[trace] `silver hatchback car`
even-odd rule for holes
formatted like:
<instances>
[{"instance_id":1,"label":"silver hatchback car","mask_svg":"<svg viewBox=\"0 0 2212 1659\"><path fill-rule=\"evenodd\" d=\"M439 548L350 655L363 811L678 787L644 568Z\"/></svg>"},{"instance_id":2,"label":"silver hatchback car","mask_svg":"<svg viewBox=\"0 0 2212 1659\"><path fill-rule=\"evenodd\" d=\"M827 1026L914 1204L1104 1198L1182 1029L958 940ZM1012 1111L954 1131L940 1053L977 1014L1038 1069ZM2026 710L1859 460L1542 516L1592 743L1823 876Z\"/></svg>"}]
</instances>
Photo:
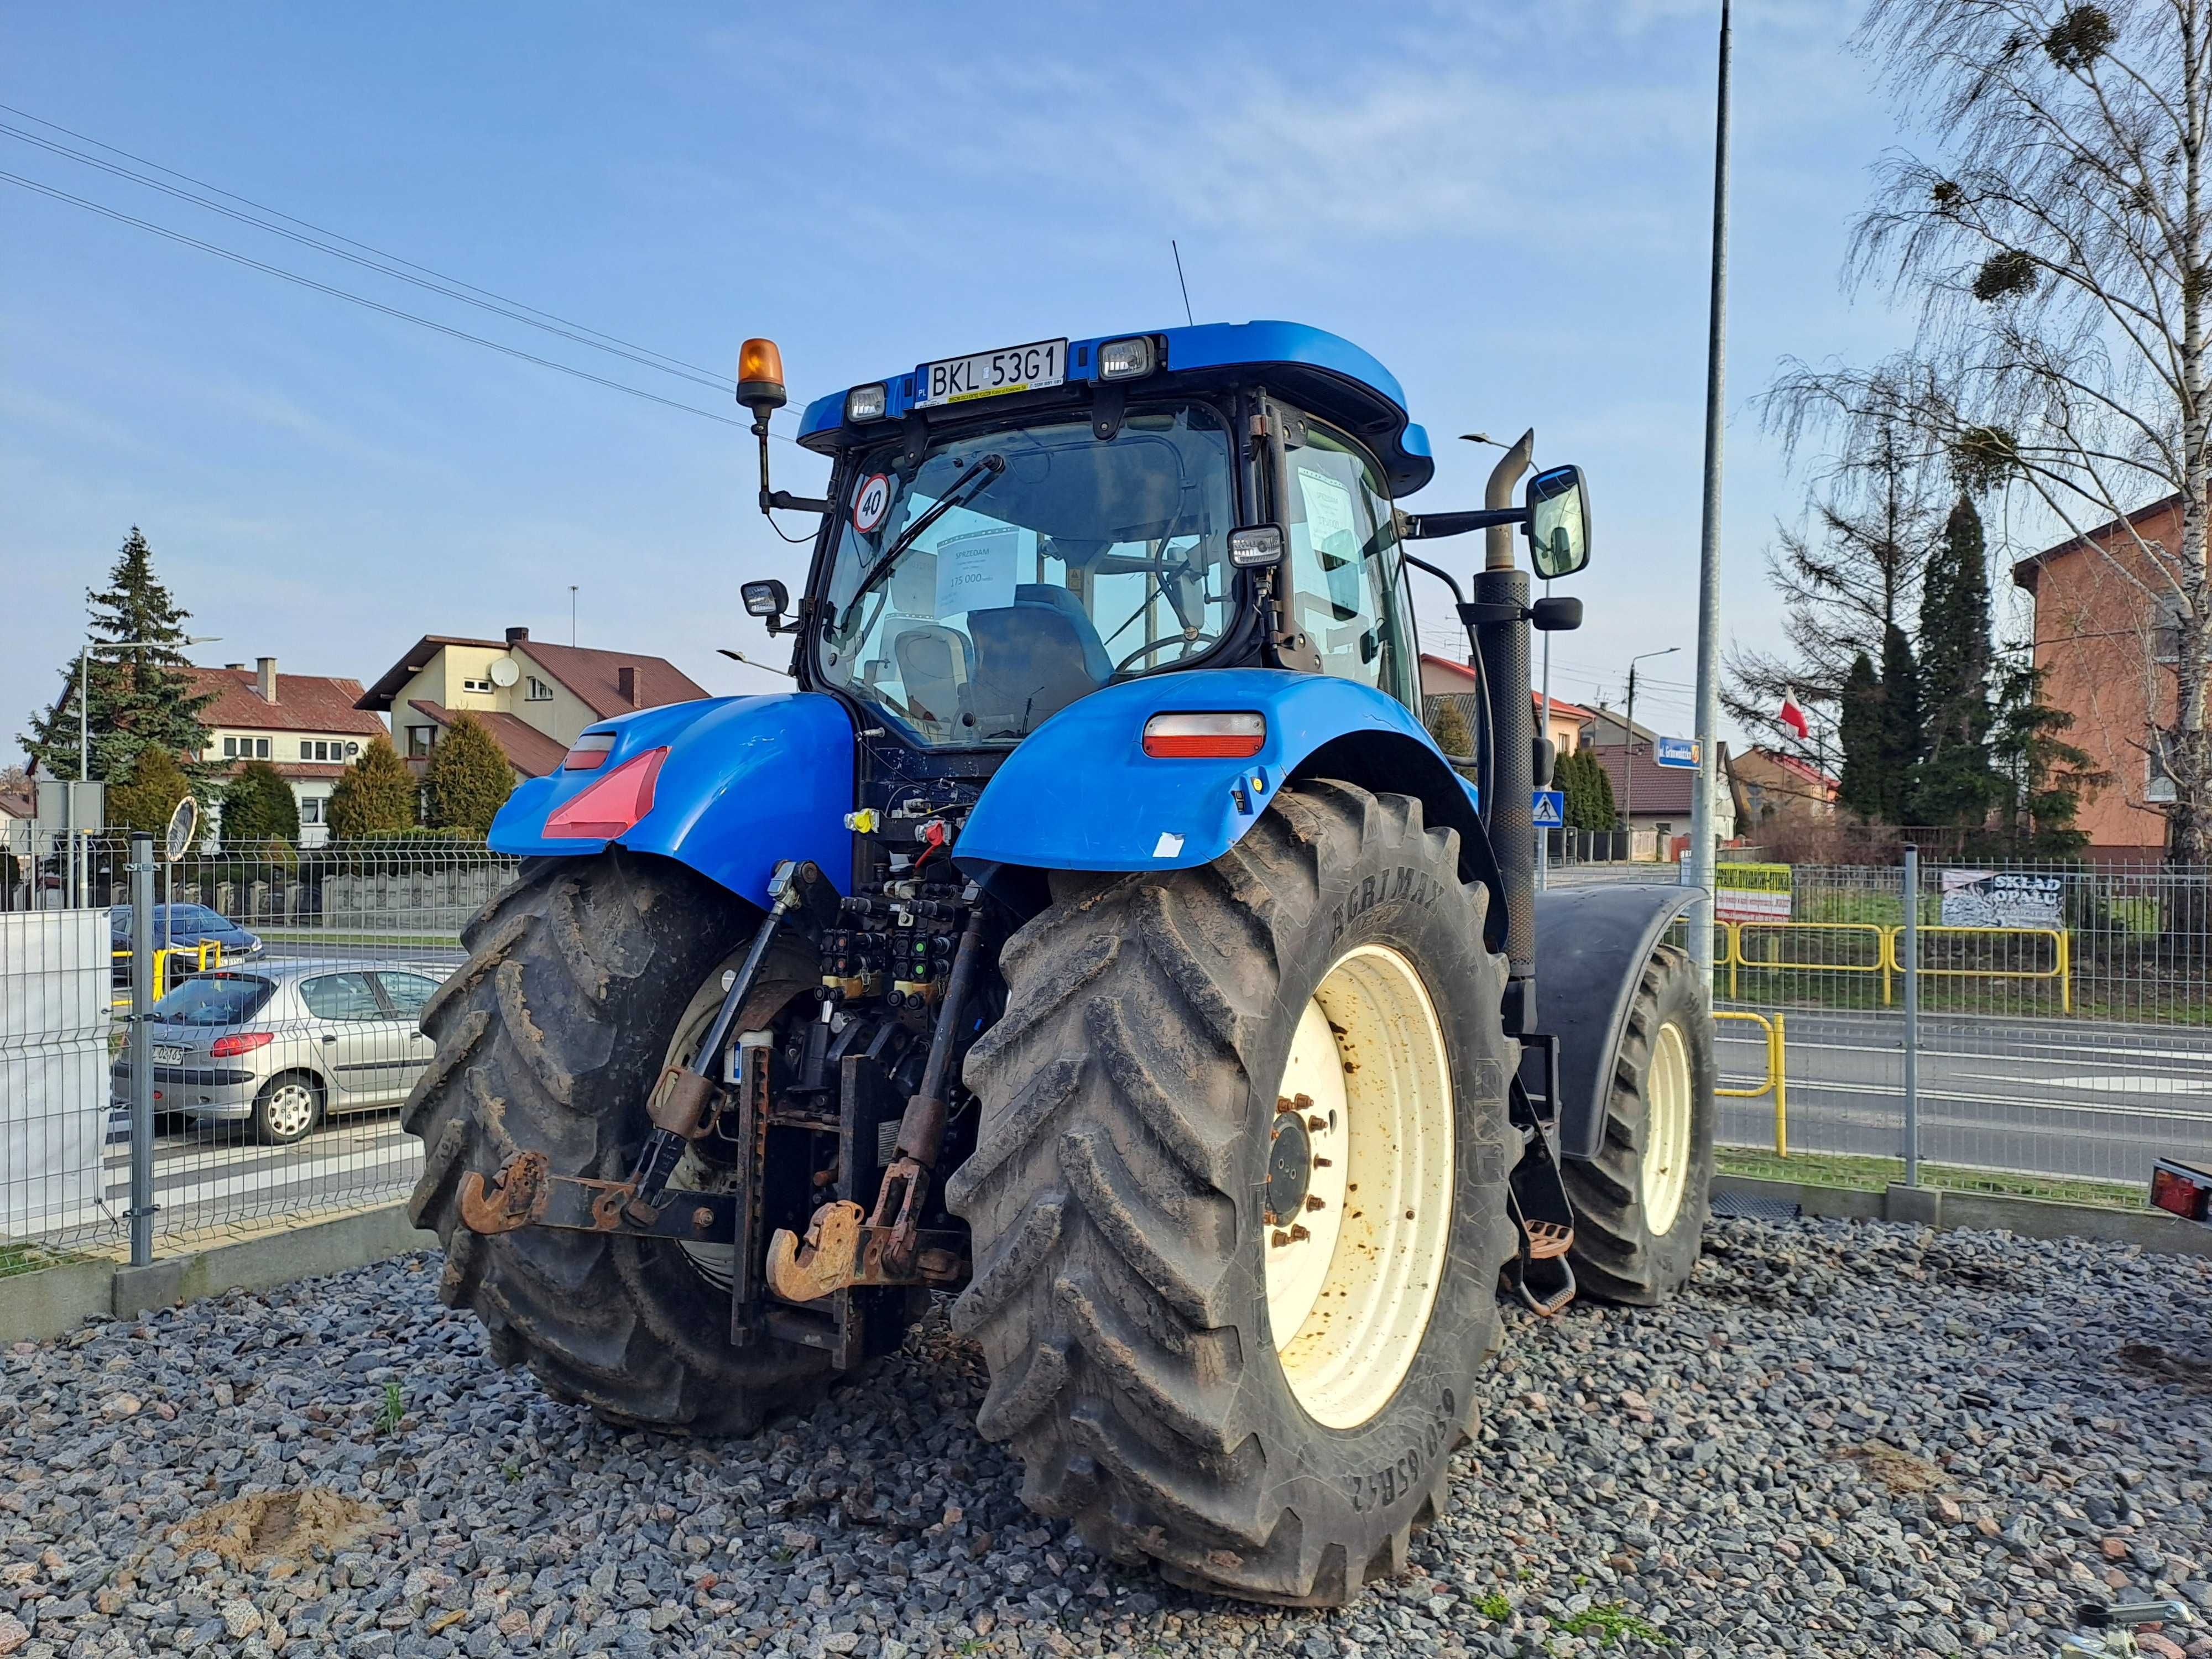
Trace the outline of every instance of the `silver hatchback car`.
<instances>
[{"instance_id":1,"label":"silver hatchback car","mask_svg":"<svg viewBox=\"0 0 2212 1659\"><path fill-rule=\"evenodd\" d=\"M193 975L172 988L154 1006L151 1036L155 1111L214 1121L250 1121L258 1139L274 1145L298 1141L330 1115L398 1105L434 1054L434 1043L417 1029L421 1009L452 968L447 965L391 962L281 960ZM127 1049L111 1067L111 1108L128 1114L130 1072Z\"/></svg>"}]
</instances>

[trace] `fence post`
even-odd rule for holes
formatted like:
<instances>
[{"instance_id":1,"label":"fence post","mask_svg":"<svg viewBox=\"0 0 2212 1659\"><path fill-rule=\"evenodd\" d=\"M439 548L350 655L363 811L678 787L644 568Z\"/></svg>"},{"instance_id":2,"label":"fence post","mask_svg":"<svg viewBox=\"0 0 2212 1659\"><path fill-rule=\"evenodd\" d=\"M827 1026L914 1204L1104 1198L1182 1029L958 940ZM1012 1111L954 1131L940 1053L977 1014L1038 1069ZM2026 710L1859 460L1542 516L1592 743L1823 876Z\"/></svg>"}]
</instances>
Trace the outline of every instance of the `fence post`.
<instances>
[{"instance_id":1,"label":"fence post","mask_svg":"<svg viewBox=\"0 0 2212 1659\"><path fill-rule=\"evenodd\" d=\"M130 1242L131 1266L144 1267L152 1261L154 1089L151 1045L151 1012L155 969L152 836L137 830L131 836L130 864L131 921L131 1012L129 1040L131 1086Z\"/></svg>"},{"instance_id":2,"label":"fence post","mask_svg":"<svg viewBox=\"0 0 2212 1659\"><path fill-rule=\"evenodd\" d=\"M1786 1086L1786 1041L1784 1015L1778 1008L1772 1017L1771 1040L1771 1071L1773 1081L1775 1144L1778 1158L1788 1156Z\"/></svg>"},{"instance_id":3,"label":"fence post","mask_svg":"<svg viewBox=\"0 0 2212 1659\"><path fill-rule=\"evenodd\" d=\"M1904 1020L1903 1059L1905 1184L1911 1188L1918 1184L1919 1138L1918 1129L1917 1060L1919 996L1919 962L1917 915L1919 891L1918 848L1908 844L1903 850L1903 923L1901 933Z\"/></svg>"}]
</instances>

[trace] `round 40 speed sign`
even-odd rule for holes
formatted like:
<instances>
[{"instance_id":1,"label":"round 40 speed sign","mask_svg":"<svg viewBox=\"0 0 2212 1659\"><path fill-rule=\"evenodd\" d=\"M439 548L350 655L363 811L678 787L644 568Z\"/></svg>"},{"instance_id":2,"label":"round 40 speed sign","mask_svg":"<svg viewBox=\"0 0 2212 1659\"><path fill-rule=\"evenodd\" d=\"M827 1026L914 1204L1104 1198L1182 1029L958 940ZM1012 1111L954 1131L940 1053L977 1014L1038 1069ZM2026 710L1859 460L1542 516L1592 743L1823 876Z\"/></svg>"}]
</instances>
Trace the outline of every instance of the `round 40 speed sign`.
<instances>
[{"instance_id":1,"label":"round 40 speed sign","mask_svg":"<svg viewBox=\"0 0 2212 1659\"><path fill-rule=\"evenodd\" d=\"M878 473L866 477L858 488L854 499L852 519L855 528L863 533L872 533L882 524L888 512L891 496L890 483L886 474Z\"/></svg>"}]
</instances>

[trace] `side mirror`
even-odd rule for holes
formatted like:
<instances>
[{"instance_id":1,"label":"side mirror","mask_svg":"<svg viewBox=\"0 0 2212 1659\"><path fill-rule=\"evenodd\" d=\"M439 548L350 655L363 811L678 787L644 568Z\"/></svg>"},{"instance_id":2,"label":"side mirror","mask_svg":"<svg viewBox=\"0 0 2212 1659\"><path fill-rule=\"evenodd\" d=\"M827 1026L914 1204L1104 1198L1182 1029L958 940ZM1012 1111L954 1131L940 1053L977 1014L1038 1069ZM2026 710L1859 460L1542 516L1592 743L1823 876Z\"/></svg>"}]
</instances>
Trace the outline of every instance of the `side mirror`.
<instances>
[{"instance_id":1,"label":"side mirror","mask_svg":"<svg viewBox=\"0 0 2212 1659\"><path fill-rule=\"evenodd\" d=\"M1530 618L1533 628L1539 632L1572 631L1583 625L1583 605L1580 598L1567 596L1538 598L1530 607Z\"/></svg>"},{"instance_id":2,"label":"side mirror","mask_svg":"<svg viewBox=\"0 0 2212 1659\"><path fill-rule=\"evenodd\" d=\"M1589 527L1587 489L1578 467L1566 465L1535 474L1526 485L1526 501L1534 569L1539 578L1548 580L1572 574L1587 566L1589 556Z\"/></svg>"},{"instance_id":3,"label":"side mirror","mask_svg":"<svg viewBox=\"0 0 2212 1659\"><path fill-rule=\"evenodd\" d=\"M746 614L766 620L771 636L781 631L781 620L789 607L787 590L779 580L769 579L745 582L741 585L741 599Z\"/></svg>"}]
</instances>

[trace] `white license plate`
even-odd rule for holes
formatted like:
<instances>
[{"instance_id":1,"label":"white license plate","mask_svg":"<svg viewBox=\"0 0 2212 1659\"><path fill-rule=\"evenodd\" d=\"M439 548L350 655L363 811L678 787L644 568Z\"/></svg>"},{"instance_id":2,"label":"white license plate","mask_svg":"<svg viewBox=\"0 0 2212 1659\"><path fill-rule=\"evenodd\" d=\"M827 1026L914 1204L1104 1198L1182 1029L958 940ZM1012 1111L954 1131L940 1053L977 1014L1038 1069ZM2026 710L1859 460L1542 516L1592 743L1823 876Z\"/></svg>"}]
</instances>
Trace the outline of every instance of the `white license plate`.
<instances>
[{"instance_id":1,"label":"white license plate","mask_svg":"<svg viewBox=\"0 0 2212 1659\"><path fill-rule=\"evenodd\" d=\"M176 1065L183 1063L187 1058L190 1051L186 1047L158 1044L153 1046L151 1052L155 1063L166 1065Z\"/></svg>"},{"instance_id":2,"label":"white license plate","mask_svg":"<svg viewBox=\"0 0 2212 1659\"><path fill-rule=\"evenodd\" d=\"M1067 342L1061 338L921 365L916 407L929 407L1061 385L1066 380Z\"/></svg>"}]
</instances>

